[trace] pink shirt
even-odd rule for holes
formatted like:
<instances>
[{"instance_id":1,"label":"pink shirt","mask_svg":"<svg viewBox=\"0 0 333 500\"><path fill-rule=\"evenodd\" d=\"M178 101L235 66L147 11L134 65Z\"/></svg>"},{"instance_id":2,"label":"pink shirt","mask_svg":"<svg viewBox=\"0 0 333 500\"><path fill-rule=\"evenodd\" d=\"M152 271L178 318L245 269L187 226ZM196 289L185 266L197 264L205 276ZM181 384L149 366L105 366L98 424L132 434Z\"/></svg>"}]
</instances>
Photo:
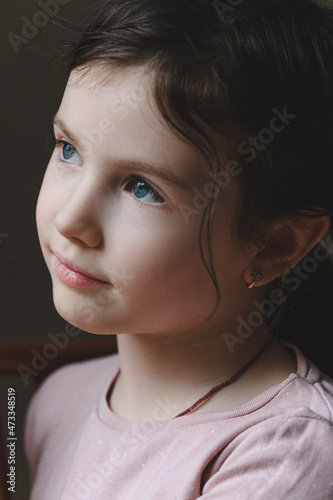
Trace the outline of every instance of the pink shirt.
<instances>
[{"instance_id":1,"label":"pink shirt","mask_svg":"<svg viewBox=\"0 0 333 500\"><path fill-rule=\"evenodd\" d=\"M228 411L195 413L174 419L161 421L161 415L171 411L168 400L157 401L155 417L141 422L128 422L112 412L107 403L107 392L120 364L117 355L70 365L57 371L46 380L37 392L28 411L26 426L26 451L31 470L33 484L31 500L194 500L200 497L206 500L333 500L333 436L332 423L333 401L333 381L325 376L294 347L290 346L297 355L298 371L242 406Z\"/></svg>"}]
</instances>

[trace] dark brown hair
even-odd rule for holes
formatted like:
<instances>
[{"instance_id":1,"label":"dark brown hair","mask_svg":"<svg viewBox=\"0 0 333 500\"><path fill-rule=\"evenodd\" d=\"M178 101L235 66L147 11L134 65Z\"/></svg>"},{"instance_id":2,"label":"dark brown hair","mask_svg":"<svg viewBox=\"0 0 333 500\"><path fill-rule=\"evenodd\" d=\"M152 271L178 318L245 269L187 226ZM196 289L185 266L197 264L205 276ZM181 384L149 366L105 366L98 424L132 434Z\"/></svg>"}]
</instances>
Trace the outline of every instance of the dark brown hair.
<instances>
[{"instance_id":1,"label":"dark brown hair","mask_svg":"<svg viewBox=\"0 0 333 500\"><path fill-rule=\"evenodd\" d=\"M333 10L309 0L244 0L234 7L228 2L201 0L109 0L102 2L100 10L91 24L71 50L69 69L87 66L91 63L129 65L146 64L151 70L155 100L167 123L204 153L216 176L222 167L218 153L220 146L215 137L227 139L233 144L234 160L238 161L242 171L239 177L244 193L237 231L238 240L241 246L251 239L262 243L255 229L263 221L267 223L280 217L299 215L307 218L329 215L333 221ZM268 324L305 349L313 358L313 340L317 339L317 331L322 330L322 339L328 339L329 298L333 299L333 276L330 259L322 258L314 272L301 280L298 287L291 287L283 312L268 319ZM214 208L213 201L206 209L200 237L203 258L203 240L211 247L211 224ZM219 295L212 256L211 252L204 262ZM288 278L277 280L266 289L279 288L286 292L293 275ZM315 314L308 334L308 347L305 342L305 325L311 323L306 317L310 304ZM285 126L272 130L273 116L279 116ZM327 364L323 360L320 365L325 369Z\"/></svg>"}]
</instances>

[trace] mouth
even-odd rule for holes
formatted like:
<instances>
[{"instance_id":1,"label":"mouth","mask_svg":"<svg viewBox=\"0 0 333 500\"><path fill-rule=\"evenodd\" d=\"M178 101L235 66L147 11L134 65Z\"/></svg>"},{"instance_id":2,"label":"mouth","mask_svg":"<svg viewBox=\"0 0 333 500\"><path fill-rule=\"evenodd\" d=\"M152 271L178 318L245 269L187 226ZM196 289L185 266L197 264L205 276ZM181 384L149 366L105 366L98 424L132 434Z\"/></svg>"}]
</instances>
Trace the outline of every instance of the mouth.
<instances>
[{"instance_id":1,"label":"mouth","mask_svg":"<svg viewBox=\"0 0 333 500\"><path fill-rule=\"evenodd\" d=\"M55 271L59 279L67 284L72 287L77 288L89 288L105 286L109 286L111 284L109 282L102 280L95 276L89 273L79 266L70 260L65 258L57 252L53 252L55 256L55 261L54 263Z\"/></svg>"}]
</instances>

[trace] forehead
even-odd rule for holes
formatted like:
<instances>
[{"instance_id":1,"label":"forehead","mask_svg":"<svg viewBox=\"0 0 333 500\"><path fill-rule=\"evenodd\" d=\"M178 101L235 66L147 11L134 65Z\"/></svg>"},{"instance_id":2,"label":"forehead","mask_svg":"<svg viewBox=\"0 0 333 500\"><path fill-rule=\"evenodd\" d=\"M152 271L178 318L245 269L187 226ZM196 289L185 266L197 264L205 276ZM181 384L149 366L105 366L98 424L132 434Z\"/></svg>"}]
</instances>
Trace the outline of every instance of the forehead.
<instances>
[{"instance_id":1,"label":"forehead","mask_svg":"<svg viewBox=\"0 0 333 500\"><path fill-rule=\"evenodd\" d=\"M175 168L179 166L193 174L206 178L209 173L209 168L207 161L197 148L187 142L167 124L158 109L153 96L152 86L153 76L145 65L125 67L95 64L90 66L88 70L80 68L71 72L60 108L57 114L60 118L75 135L83 134L85 138L96 133L104 127L105 123L109 123L111 132L104 135L102 146L107 146L110 155L116 152L118 156L126 157L130 153L142 158L149 155L150 161L164 162Z\"/></svg>"},{"instance_id":2,"label":"forehead","mask_svg":"<svg viewBox=\"0 0 333 500\"><path fill-rule=\"evenodd\" d=\"M74 69L71 73L68 80L65 93L69 96L73 97L73 93L94 99L104 99L104 105L112 104L112 100L117 99L130 103L130 101L137 103L150 100L153 105L151 86L152 82L152 76L147 67L143 65L139 66L122 66L103 63L95 63L88 66Z\"/></svg>"},{"instance_id":3,"label":"forehead","mask_svg":"<svg viewBox=\"0 0 333 500\"><path fill-rule=\"evenodd\" d=\"M70 109L75 115L79 110L82 117L89 118L89 116L94 120L101 118L108 118L115 121L119 118L124 121L129 117L133 120L147 121L161 132L165 127L162 119L157 112L152 93L152 77L145 66L123 67L101 64L94 64L84 68L79 68L72 71L69 78L65 91L61 107Z\"/></svg>"}]
</instances>

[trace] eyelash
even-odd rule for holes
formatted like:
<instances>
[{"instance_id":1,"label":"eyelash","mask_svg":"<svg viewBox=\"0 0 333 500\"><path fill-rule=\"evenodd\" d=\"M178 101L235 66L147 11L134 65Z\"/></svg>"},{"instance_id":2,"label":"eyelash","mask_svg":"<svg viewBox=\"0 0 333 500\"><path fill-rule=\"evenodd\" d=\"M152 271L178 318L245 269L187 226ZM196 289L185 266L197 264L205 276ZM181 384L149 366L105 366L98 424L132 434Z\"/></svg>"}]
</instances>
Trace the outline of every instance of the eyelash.
<instances>
[{"instance_id":1,"label":"eyelash","mask_svg":"<svg viewBox=\"0 0 333 500\"><path fill-rule=\"evenodd\" d=\"M164 205L165 201L162 197L150 184L150 183L143 178L138 176L133 176L126 182L125 186L127 190L131 190L136 182L142 182L146 184L149 188L155 199L159 199L162 201L156 201L155 203L151 203L140 201L140 199L134 196L134 198L141 207L143 205L148 206L155 205L159 206ZM58 139L53 137L52 143L54 148L60 148L67 145L73 146L71 143L63 139ZM60 153L58 156L58 162L61 163L70 164L70 162L62 159Z\"/></svg>"},{"instance_id":2,"label":"eyelash","mask_svg":"<svg viewBox=\"0 0 333 500\"><path fill-rule=\"evenodd\" d=\"M53 143L55 147L59 147L60 145L64 145L69 144L68 142L64 140L60 140L56 138L54 138L53 141Z\"/></svg>"},{"instance_id":3,"label":"eyelash","mask_svg":"<svg viewBox=\"0 0 333 500\"><path fill-rule=\"evenodd\" d=\"M52 142L53 146L55 149L63 147L67 145L75 147L69 142L63 139L61 139L53 138ZM60 153L57 160L61 163L69 164L70 162L63 159L62 160Z\"/></svg>"},{"instance_id":4,"label":"eyelash","mask_svg":"<svg viewBox=\"0 0 333 500\"><path fill-rule=\"evenodd\" d=\"M165 201L162 197L150 184L150 183L141 177L137 176L133 176L128 180L127 181L125 185L126 190L131 191L136 201L141 205L154 205L154 206L158 205L160 206L165 203ZM152 197L154 198L154 202L150 202L152 203L142 201L134 195L133 190L133 186L137 183L145 183L148 188L148 192L149 190L151 194L152 192Z\"/></svg>"}]
</instances>

